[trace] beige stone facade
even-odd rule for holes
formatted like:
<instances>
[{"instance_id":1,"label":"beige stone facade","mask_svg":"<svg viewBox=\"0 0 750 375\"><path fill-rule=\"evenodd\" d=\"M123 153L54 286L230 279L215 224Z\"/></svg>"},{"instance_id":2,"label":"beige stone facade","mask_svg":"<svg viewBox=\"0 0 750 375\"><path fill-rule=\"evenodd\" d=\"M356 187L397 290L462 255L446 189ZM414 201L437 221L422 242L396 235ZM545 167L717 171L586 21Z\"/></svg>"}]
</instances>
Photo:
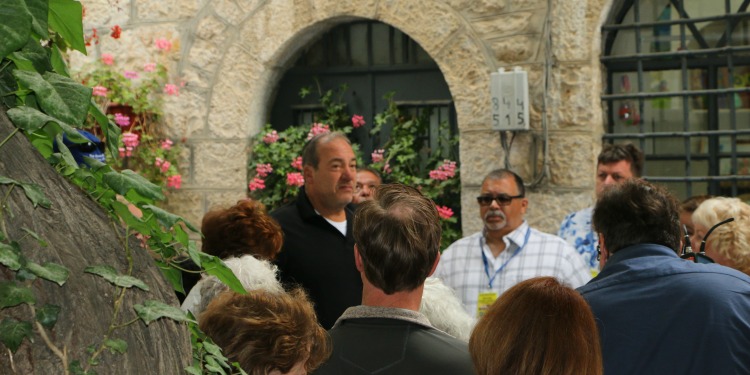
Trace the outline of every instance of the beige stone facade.
<instances>
[{"instance_id":1,"label":"beige stone facade","mask_svg":"<svg viewBox=\"0 0 750 375\"><path fill-rule=\"evenodd\" d=\"M135 65L156 37L168 37L176 41L175 72L187 83L178 97L170 98L165 109L169 135L187 142L181 170L185 172L182 189L170 195L169 208L197 225L205 211L215 204L230 204L246 195L246 168L251 150L249 141L267 121L275 87L304 46L335 25L362 18L380 21L400 29L421 45L440 67L455 102L460 138L463 231L468 234L481 228L475 199L484 173L504 165L505 157L498 132L490 130L489 95L490 74L498 69L519 66L529 72L532 131L518 134L509 153L510 166L530 182L542 169L547 172L541 182L530 190L529 223L545 231L555 232L564 214L591 204L595 161L604 129L601 101L600 28L610 9L608 0L300 0L118 0L82 0L87 9L84 28L106 30L118 23L124 30L122 39L114 43L106 37L87 56L73 55L70 62L76 67L107 52ZM544 161L542 118L546 104L548 158Z\"/></svg>"}]
</instances>

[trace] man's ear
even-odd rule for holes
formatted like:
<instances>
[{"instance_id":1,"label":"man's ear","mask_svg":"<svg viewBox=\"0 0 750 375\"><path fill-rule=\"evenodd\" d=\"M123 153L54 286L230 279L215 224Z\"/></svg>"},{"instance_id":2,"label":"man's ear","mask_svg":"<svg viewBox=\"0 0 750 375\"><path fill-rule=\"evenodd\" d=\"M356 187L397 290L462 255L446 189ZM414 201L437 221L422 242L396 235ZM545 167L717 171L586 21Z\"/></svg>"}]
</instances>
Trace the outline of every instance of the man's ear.
<instances>
[{"instance_id":1,"label":"man's ear","mask_svg":"<svg viewBox=\"0 0 750 375\"><path fill-rule=\"evenodd\" d=\"M359 252L357 244L356 245L355 243L354 248L355 266L358 272L362 273L364 268L363 267L361 256Z\"/></svg>"},{"instance_id":2,"label":"man's ear","mask_svg":"<svg viewBox=\"0 0 750 375\"><path fill-rule=\"evenodd\" d=\"M602 234L598 234L598 243L599 249L601 253L600 258L600 269L603 268L610 254L606 247L605 240Z\"/></svg>"},{"instance_id":3,"label":"man's ear","mask_svg":"<svg viewBox=\"0 0 750 375\"><path fill-rule=\"evenodd\" d=\"M440 260L440 253L439 251L435 260L431 270L429 274L428 273L428 277L433 275Z\"/></svg>"},{"instance_id":4,"label":"man's ear","mask_svg":"<svg viewBox=\"0 0 750 375\"><path fill-rule=\"evenodd\" d=\"M311 182L315 182L313 180L313 173L314 167L310 165L304 165L303 168L303 175L305 183Z\"/></svg>"}]
</instances>

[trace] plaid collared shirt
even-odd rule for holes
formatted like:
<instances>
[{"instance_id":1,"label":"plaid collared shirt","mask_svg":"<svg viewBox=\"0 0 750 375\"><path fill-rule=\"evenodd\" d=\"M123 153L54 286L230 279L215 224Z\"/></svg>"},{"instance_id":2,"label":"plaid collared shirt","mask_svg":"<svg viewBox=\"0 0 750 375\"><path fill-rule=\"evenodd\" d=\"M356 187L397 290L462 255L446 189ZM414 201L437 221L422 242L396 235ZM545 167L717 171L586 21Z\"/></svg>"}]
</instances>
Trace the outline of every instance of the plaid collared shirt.
<instances>
[{"instance_id":1,"label":"plaid collared shirt","mask_svg":"<svg viewBox=\"0 0 750 375\"><path fill-rule=\"evenodd\" d=\"M434 276L440 278L447 285L454 289L469 314L476 316L478 296L480 292L491 290L497 292L498 296L517 283L538 276L552 276L573 288L586 284L591 278L589 267L578 252L560 238L531 228L525 220L520 226L503 238L506 244L505 250L495 259L486 243L483 233L479 232L456 241L443 252ZM486 256L490 277L500 270L495 277L490 289L490 281L483 262L482 250ZM528 241L525 240L528 231Z\"/></svg>"}]
</instances>

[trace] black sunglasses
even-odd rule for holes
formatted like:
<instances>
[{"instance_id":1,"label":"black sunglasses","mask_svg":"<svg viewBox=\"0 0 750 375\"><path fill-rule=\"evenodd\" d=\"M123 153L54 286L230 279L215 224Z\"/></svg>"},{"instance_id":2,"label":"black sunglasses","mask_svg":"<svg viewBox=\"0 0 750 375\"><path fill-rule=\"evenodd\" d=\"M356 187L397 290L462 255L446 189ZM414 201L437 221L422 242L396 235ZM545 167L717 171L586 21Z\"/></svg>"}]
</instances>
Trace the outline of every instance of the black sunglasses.
<instances>
[{"instance_id":1,"label":"black sunglasses","mask_svg":"<svg viewBox=\"0 0 750 375\"><path fill-rule=\"evenodd\" d=\"M479 196L476 198L479 205L484 206L491 205L493 201L497 201L498 205L502 206L506 206L510 204L513 199L520 198L524 197L523 193L515 196L510 196L506 194L499 194L501 195L493 196L487 195Z\"/></svg>"},{"instance_id":2,"label":"black sunglasses","mask_svg":"<svg viewBox=\"0 0 750 375\"><path fill-rule=\"evenodd\" d=\"M687 233L687 228L683 225L685 233L685 238L681 258L683 259L690 260L696 263L715 263L715 261L711 258L705 254L705 250L706 242L709 236L715 229L724 224L726 224L735 220L734 218L730 218L716 224L709 229L702 240L700 248L698 253L694 253L690 245L690 239Z\"/></svg>"}]
</instances>

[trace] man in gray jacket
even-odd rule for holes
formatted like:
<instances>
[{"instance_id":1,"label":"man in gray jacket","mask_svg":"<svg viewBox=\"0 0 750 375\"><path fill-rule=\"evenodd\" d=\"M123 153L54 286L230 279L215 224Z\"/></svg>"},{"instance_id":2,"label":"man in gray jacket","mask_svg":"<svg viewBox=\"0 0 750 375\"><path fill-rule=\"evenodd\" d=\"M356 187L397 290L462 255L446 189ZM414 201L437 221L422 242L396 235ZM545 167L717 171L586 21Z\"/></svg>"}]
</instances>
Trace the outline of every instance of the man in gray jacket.
<instances>
[{"instance_id":1,"label":"man in gray jacket","mask_svg":"<svg viewBox=\"0 0 750 375\"><path fill-rule=\"evenodd\" d=\"M466 343L434 328L419 310L425 279L434 272L439 260L439 247L441 235L440 219L433 203L414 188L403 185L382 185L375 190L374 199L361 203L354 220L355 263L363 282L362 305L351 307L345 311L330 331L333 344L333 352L329 360L314 374L446 374L457 375L474 373Z\"/></svg>"}]
</instances>

